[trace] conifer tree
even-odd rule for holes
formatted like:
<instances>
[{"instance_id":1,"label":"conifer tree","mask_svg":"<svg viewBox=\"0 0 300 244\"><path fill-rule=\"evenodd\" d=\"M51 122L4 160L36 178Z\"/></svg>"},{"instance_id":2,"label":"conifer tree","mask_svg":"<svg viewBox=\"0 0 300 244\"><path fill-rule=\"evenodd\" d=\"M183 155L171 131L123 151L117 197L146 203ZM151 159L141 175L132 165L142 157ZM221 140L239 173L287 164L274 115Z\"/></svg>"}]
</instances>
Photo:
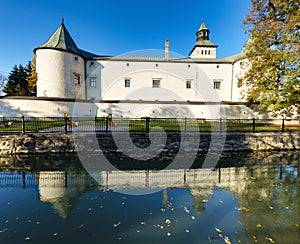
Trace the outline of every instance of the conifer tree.
<instances>
[{"instance_id":1,"label":"conifer tree","mask_svg":"<svg viewBox=\"0 0 300 244\"><path fill-rule=\"evenodd\" d=\"M4 86L7 79L6 78L3 74L0 73L0 95L2 95L2 90Z\"/></svg>"},{"instance_id":2,"label":"conifer tree","mask_svg":"<svg viewBox=\"0 0 300 244\"><path fill-rule=\"evenodd\" d=\"M246 57L251 65L244 78L245 82L248 87L246 97L249 105L257 104L262 108L267 108L269 111L287 114L293 110L299 110L300 98L300 2L292 0L251 0L252 6L244 22L244 25L250 38L245 47L245 51Z\"/></svg>"},{"instance_id":3,"label":"conifer tree","mask_svg":"<svg viewBox=\"0 0 300 244\"><path fill-rule=\"evenodd\" d=\"M7 82L4 87L3 90L4 93L9 96L26 96L30 95L30 93L28 87L28 83L27 79L29 74L28 72L28 68L24 67L25 66L19 65L20 66L15 65L12 70L9 74L8 77Z\"/></svg>"}]
</instances>

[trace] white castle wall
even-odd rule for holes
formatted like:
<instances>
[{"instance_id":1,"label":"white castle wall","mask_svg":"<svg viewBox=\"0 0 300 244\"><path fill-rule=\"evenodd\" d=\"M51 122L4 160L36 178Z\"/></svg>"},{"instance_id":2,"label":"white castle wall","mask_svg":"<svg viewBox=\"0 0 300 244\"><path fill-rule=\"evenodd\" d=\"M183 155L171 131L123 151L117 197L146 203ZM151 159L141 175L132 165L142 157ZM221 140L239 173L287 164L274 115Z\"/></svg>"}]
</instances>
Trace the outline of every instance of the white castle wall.
<instances>
[{"instance_id":1,"label":"white castle wall","mask_svg":"<svg viewBox=\"0 0 300 244\"><path fill-rule=\"evenodd\" d=\"M85 99L85 89L80 89L81 87L85 87L85 75L84 68L85 66L83 58L78 55L73 54L68 52L60 51L52 49L37 49L36 54L36 68L38 76L37 85L37 97L46 97L69 98L78 98ZM75 73L80 75L80 85L75 84L73 77L74 72Z\"/></svg>"},{"instance_id":2,"label":"white castle wall","mask_svg":"<svg viewBox=\"0 0 300 244\"><path fill-rule=\"evenodd\" d=\"M27 98L22 99L18 98L19 99L0 99L0 117L17 117L22 116L33 117L63 117L65 112L68 112L70 116L95 116L97 112L97 108L94 104L81 102L76 102L75 112L74 109L74 102L68 101L62 101L56 100L54 101L38 99L25 99Z\"/></svg>"},{"instance_id":3,"label":"white castle wall","mask_svg":"<svg viewBox=\"0 0 300 244\"><path fill-rule=\"evenodd\" d=\"M262 111L254 111L243 105L229 105L207 104L187 104L189 103L176 104L168 103L170 104L154 103L156 104L138 102L134 103L123 102L113 103L102 103L90 101L82 102L65 101L22 98L13 99L3 98L0 101L0 117L17 117L23 115L29 117L62 117L66 111L71 116L87 116L91 117L96 116L102 117L111 114L116 118L139 118L143 117L162 118L193 118L216 119L222 118L233 119L272 118L270 114Z\"/></svg>"},{"instance_id":4,"label":"white castle wall","mask_svg":"<svg viewBox=\"0 0 300 244\"><path fill-rule=\"evenodd\" d=\"M99 60L98 63L91 68L90 62L87 62L88 79L91 77L97 77L97 88L87 87L87 97L90 98L106 100L131 100L154 101L204 101L209 102L230 101L232 96L232 64L224 64L209 63L201 64L182 62L183 63L167 62L161 62L149 61L145 62L131 61L103 61ZM161 88L153 88L152 83L153 79L157 79L161 80ZM221 81L221 90L213 88L214 79ZM130 79L130 87L125 87L124 83L125 79ZM191 89L186 89L186 81L191 80Z\"/></svg>"}]
</instances>

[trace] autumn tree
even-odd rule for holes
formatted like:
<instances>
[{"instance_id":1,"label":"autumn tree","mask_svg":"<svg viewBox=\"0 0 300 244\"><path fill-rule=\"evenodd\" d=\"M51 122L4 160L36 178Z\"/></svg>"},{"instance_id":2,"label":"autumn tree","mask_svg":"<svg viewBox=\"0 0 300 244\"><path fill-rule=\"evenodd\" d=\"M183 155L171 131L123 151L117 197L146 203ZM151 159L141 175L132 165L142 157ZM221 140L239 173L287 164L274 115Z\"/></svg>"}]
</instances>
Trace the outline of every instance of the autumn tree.
<instances>
[{"instance_id":1,"label":"autumn tree","mask_svg":"<svg viewBox=\"0 0 300 244\"><path fill-rule=\"evenodd\" d=\"M286 114L290 112L294 109L299 110L300 98L300 5L299 1L289 0L251 0L252 6L244 22L245 29L250 38L245 47L245 51L246 57L251 65L244 78L247 88L246 97L249 105L253 105L257 104L262 108L266 108L270 111L274 112L280 112Z\"/></svg>"},{"instance_id":2,"label":"autumn tree","mask_svg":"<svg viewBox=\"0 0 300 244\"><path fill-rule=\"evenodd\" d=\"M27 80L28 84L28 88L31 95L37 94L36 93L36 85L37 81L36 64L36 59L35 55L30 63L29 61L28 68L28 75L29 73Z\"/></svg>"}]
</instances>

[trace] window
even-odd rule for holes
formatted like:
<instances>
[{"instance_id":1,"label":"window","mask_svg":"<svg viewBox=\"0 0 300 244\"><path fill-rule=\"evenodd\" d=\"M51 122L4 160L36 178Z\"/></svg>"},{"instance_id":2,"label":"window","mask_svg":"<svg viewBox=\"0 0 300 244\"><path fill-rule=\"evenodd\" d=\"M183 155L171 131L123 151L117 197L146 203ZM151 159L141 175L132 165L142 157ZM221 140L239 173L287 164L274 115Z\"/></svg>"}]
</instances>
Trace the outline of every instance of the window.
<instances>
[{"instance_id":1,"label":"window","mask_svg":"<svg viewBox=\"0 0 300 244\"><path fill-rule=\"evenodd\" d=\"M96 87L96 78L95 77L91 77L90 80L90 87Z\"/></svg>"},{"instance_id":2,"label":"window","mask_svg":"<svg viewBox=\"0 0 300 244\"><path fill-rule=\"evenodd\" d=\"M80 74L74 73L73 74L73 80L75 85L80 85Z\"/></svg>"},{"instance_id":3,"label":"window","mask_svg":"<svg viewBox=\"0 0 300 244\"><path fill-rule=\"evenodd\" d=\"M187 80L186 83L186 89L191 89L191 80Z\"/></svg>"},{"instance_id":4,"label":"window","mask_svg":"<svg viewBox=\"0 0 300 244\"><path fill-rule=\"evenodd\" d=\"M155 88L160 88L160 84L161 80L159 79L153 79L153 82L152 87Z\"/></svg>"},{"instance_id":5,"label":"window","mask_svg":"<svg viewBox=\"0 0 300 244\"><path fill-rule=\"evenodd\" d=\"M125 79L125 87L130 87L130 79Z\"/></svg>"},{"instance_id":6,"label":"window","mask_svg":"<svg viewBox=\"0 0 300 244\"><path fill-rule=\"evenodd\" d=\"M76 61L78 61L78 57L75 56L74 59Z\"/></svg>"},{"instance_id":7,"label":"window","mask_svg":"<svg viewBox=\"0 0 300 244\"><path fill-rule=\"evenodd\" d=\"M215 89L221 89L221 80L214 80L213 87Z\"/></svg>"}]
</instances>

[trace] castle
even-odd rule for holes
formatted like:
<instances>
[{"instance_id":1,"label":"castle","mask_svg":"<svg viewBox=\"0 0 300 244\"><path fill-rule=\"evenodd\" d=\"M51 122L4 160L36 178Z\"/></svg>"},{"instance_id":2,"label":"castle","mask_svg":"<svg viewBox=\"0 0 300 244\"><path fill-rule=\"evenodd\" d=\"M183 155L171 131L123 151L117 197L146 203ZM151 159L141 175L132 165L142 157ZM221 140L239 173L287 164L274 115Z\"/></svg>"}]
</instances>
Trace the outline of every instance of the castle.
<instances>
[{"instance_id":1,"label":"castle","mask_svg":"<svg viewBox=\"0 0 300 244\"><path fill-rule=\"evenodd\" d=\"M106 56L96 55L78 48L62 20L61 24L48 40L42 45L33 50L36 57L37 87L37 106L42 106L49 115L60 115L66 112L74 116L106 116L111 113L115 117L180 117L217 118L224 116L235 118L253 118L253 111L246 107L241 95L243 87L239 85L239 80L243 75L245 62L241 53L225 58L216 58L216 52L218 46L211 42L209 35L210 31L203 21L196 33L196 43L190 50L189 57L172 56L169 50L169 41L165 40L165 49L159 57L151 55L147 56L138 54L119 56ZM45 111L35 107L30 110L34 115L44 115ZM17 110L22 111L22 103L18 105L11 104L12 107L19 106ZM220 108L225 111L227 115L220 115ZM30 106L35 103L32 99L29 105Z\"/></svg>"}]
</instances>

